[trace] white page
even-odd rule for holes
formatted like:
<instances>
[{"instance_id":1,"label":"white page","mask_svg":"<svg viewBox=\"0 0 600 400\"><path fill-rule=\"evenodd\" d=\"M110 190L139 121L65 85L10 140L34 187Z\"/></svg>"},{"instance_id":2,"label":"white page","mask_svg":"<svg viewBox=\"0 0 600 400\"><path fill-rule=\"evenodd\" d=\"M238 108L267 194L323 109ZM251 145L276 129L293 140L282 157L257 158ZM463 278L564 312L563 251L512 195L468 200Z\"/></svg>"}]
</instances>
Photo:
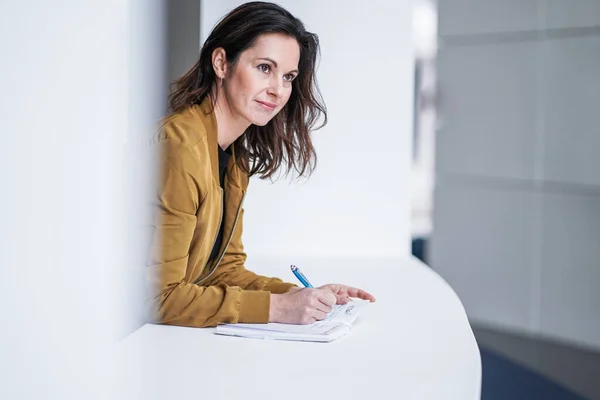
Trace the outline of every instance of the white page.
<instances>
[{"instance_id":1,"label":"white page","mask_svg":"<svg viewBox=\"0 0 600 400\"><path fill-rule=\"evenodd\" d=\"M327 315L324 321L338 322L342 322L346 324L352 324L361 311L368 303L367 301L358 299L353 299L348 303L344 305L338 305L334 306L333 310Z\"/></svg>"},{"instance_id":2,"label":"white page","mask_svg":"<svg viewBox=\"0 0 600 400\"><path fill-rule=\"evenodd\" d=\"M267 336L269 332L283 333L293 335L327 335L331 333L333 328L343 325L350 327L362 309L366 306L368 302L360 299L354 299L344 305L336 305L323 321L317 321L311 324L306 325L273 323L261 324L248 324L244 323L219 325L216 333L222 333L235 334L236 330L240 336L245 332L256 331L263 332L259 335Z\"/></svg>"},{"instance_id":3,"label":"white page","mask_svg":"<svg viewBox=\"0 0 600 400\"><path fill-rule=\"evenodd\" d=\"M318 328L314 327L311 329L309 325L291 325L292 329L284 332L280 331L260 329L255 329L237 326L234 324L225 324L217 326L215 333L217 334L242 337L262 339L287 340L296 341L325 342L329 342L339 338L349 333L351 328L347 325L343 324L330 324L322 323Z\"/></svg>"},{"instance_id":4,"label":"white page","mask_svg":"<svg viewBox=\"0 0 600 400\"><path fill-rule=\"evenodd\" d=\"M310 334L324 334L332 328L332 324L322 321L318 321L314 323L303 325L274 323L262 324L234 324L226 325L230 328L237 329L250 329L264 331L283 332L287 333Z\"/></svg>"}]
</instances>

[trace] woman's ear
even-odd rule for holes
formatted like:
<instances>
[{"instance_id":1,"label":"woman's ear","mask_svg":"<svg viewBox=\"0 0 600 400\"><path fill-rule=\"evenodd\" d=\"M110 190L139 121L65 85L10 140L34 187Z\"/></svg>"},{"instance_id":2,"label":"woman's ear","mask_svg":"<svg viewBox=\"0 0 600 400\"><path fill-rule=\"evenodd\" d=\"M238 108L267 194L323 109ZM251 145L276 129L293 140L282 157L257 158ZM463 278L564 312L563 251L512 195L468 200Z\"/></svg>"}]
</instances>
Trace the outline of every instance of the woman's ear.
<instances>
[{"instance_id":1,"label":"woman's ear","mask_svg":"<svg viewBox=\"0 0 600 400\"><path fill-rule=\"evenodd\" d=\"M214 49L212 56L212 63L215 74L217 78L221 80L225 78L227 73L227 65L226 54L225 50L221 47Z\"/></svg>"}]
</instances>

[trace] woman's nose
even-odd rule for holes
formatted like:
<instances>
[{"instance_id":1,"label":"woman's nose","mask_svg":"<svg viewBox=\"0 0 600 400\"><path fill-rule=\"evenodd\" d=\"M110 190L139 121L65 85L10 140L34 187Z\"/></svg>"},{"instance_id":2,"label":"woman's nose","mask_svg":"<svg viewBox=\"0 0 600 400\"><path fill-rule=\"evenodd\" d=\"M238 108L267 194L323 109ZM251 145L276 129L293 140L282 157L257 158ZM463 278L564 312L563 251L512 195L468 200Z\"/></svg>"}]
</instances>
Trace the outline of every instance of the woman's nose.
<instances>
[{"instance_id":1,"label":"woman's nose","mask_svg":"<svg viewBox=\"0 0 600 400\"><path fill-rule=\"evenodd\" d=\"M271 80L268 91L270 95L271 94L277 97L280 97L282 88L282 84L279 79L275 78Z\"/></svg>"}]
</instances>

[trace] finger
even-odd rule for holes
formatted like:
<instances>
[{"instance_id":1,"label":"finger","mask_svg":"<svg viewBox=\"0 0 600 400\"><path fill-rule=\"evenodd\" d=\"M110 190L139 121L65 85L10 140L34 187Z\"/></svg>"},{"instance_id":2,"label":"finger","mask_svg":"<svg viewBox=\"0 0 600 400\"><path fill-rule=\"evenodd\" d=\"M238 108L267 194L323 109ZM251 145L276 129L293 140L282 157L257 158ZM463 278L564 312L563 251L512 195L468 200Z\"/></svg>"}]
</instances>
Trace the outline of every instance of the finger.
<instances>
[{"instance_id":1,"label":"finger","mask_svg":"<svg viewBox=\"0 0 600 400\"><path fill-rule=\"evenodd\" d=\"M311 317L318 321L324 320L328 313L326 312L321 311L317 309L314 309L314 311Z\"/></svg>"},{"instance_id":2,"label":"finger","mask_svg":"<svg viewBox=\"0 0 600 400\"><path fill-rule=\"evenodd\" d=\"M336 304L347 304L350 299L349 298L347 292L347 288L345 285L337 284L327 284L318 288L332 292L336 297Z\"/></svg>"},{"instance_id":3,"label":"finger","mask_svg":"<svg viewBox=\"0 0 600 400\"><path fill-rule=\"evenodd\" d=\"M314 305L315 309L320 311L323 312L328 313L332 311L333 307L329 305L327 305L319 301L316 301Z\"/></svg>"},{"instance_id":4,"label":"finger","mask_svg":"<svg viewBox=\"0 0 600 400\"><path fill-rule=\"evenodd\" d=\"M323 290L319 290L319 292L317 296L317 299L322 303L328 306L332 306L336 304L337 302L337 296L329 291Z\"/></svg>"},{"instance_id":5,"label":"finger","mask_svg":"<svg viewBox=\"0 0 600 400\"><path fill-rule=\"evenodd\" d=\"M349 298L347 294L346 293L342 293L338 294L336 292L335 297L336 301L335 304L346 304L349 300Z\"/></svg>"},{"instance_id":6,"label":"finger","mask_svg":"<svg viewBox=\"0 0 600 400\"><path fill-rule=\"evenodd\" d=\"M321 289L329 291L337 295L343 291L343 285L337 284L327 284L319 287L319 289Z\"/></svg>"},{"instance_id":7,"label":"finger","mask_svg":"<svg viewBox=\"0 0 600 400\"><path fill-rule=\"evenodd\" d=\"M348 295L351 297L358 298L372 302L376 301L375 297L369 293L361 289L350 287L347 288L348 292Z\"/></svg>"}]
</instances>

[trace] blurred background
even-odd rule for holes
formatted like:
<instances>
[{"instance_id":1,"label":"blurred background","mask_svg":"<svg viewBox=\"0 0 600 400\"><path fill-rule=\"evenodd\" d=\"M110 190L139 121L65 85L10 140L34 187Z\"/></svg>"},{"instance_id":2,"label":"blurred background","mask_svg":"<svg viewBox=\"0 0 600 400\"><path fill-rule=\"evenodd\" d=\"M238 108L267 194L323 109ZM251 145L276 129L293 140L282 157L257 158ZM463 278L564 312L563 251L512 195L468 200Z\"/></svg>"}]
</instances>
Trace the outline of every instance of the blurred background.
<instances>
[{"instance_id":1,"label":"blurred background","mask_svg":"<svg viewBox=\"0 0 600 400\"><path fill-rule=\"evenodd\" d=\"M413 254L443 277L453 287L465 306L481 350L483 369L482 399L600 399L600 161L594 156L600 145L597 110L600 99L600 0L394 0L346 1L288 0L280 2L320 36L322 55L318 75L329 112L329 125L314 136L320 164L310 181L270 183L253 178L246 205L245 242L250 268L260 272L260 259L273 256L303 261L344 257L367 267L373 257L393 261ZM118 362L112 345L143 325L143 275L151 211L142 205L152 189L155 163L139 150L165 112L169 83L195 64L201 44L219 18L243 1L196 0L56 1L1 2L0 120L5 130L0 151L0 266L0 314L4 317L0 334L0 399L119 398L118 388L111 384Z\"/></svg>"},{"instance_id":2,"label":"blurred background","mask_svg":"<svg viewBox=\"0 0 600 400\"><path fill-rule=\"evenodd\" d=\"M529 0L525 1L463 0L441 0L437 3L418 2L414 33L428 40L415 39L418 49L415 64L415 159L413 167L412 219L413 253L424 260L454 288L465 306L482 351L484 385L483 398L600 398L600 290L600 165L595 153L600 146L597 106L600 100L600 0ZM437 16L437 24L429 23Z\"/></svg>"}]
</instances>

